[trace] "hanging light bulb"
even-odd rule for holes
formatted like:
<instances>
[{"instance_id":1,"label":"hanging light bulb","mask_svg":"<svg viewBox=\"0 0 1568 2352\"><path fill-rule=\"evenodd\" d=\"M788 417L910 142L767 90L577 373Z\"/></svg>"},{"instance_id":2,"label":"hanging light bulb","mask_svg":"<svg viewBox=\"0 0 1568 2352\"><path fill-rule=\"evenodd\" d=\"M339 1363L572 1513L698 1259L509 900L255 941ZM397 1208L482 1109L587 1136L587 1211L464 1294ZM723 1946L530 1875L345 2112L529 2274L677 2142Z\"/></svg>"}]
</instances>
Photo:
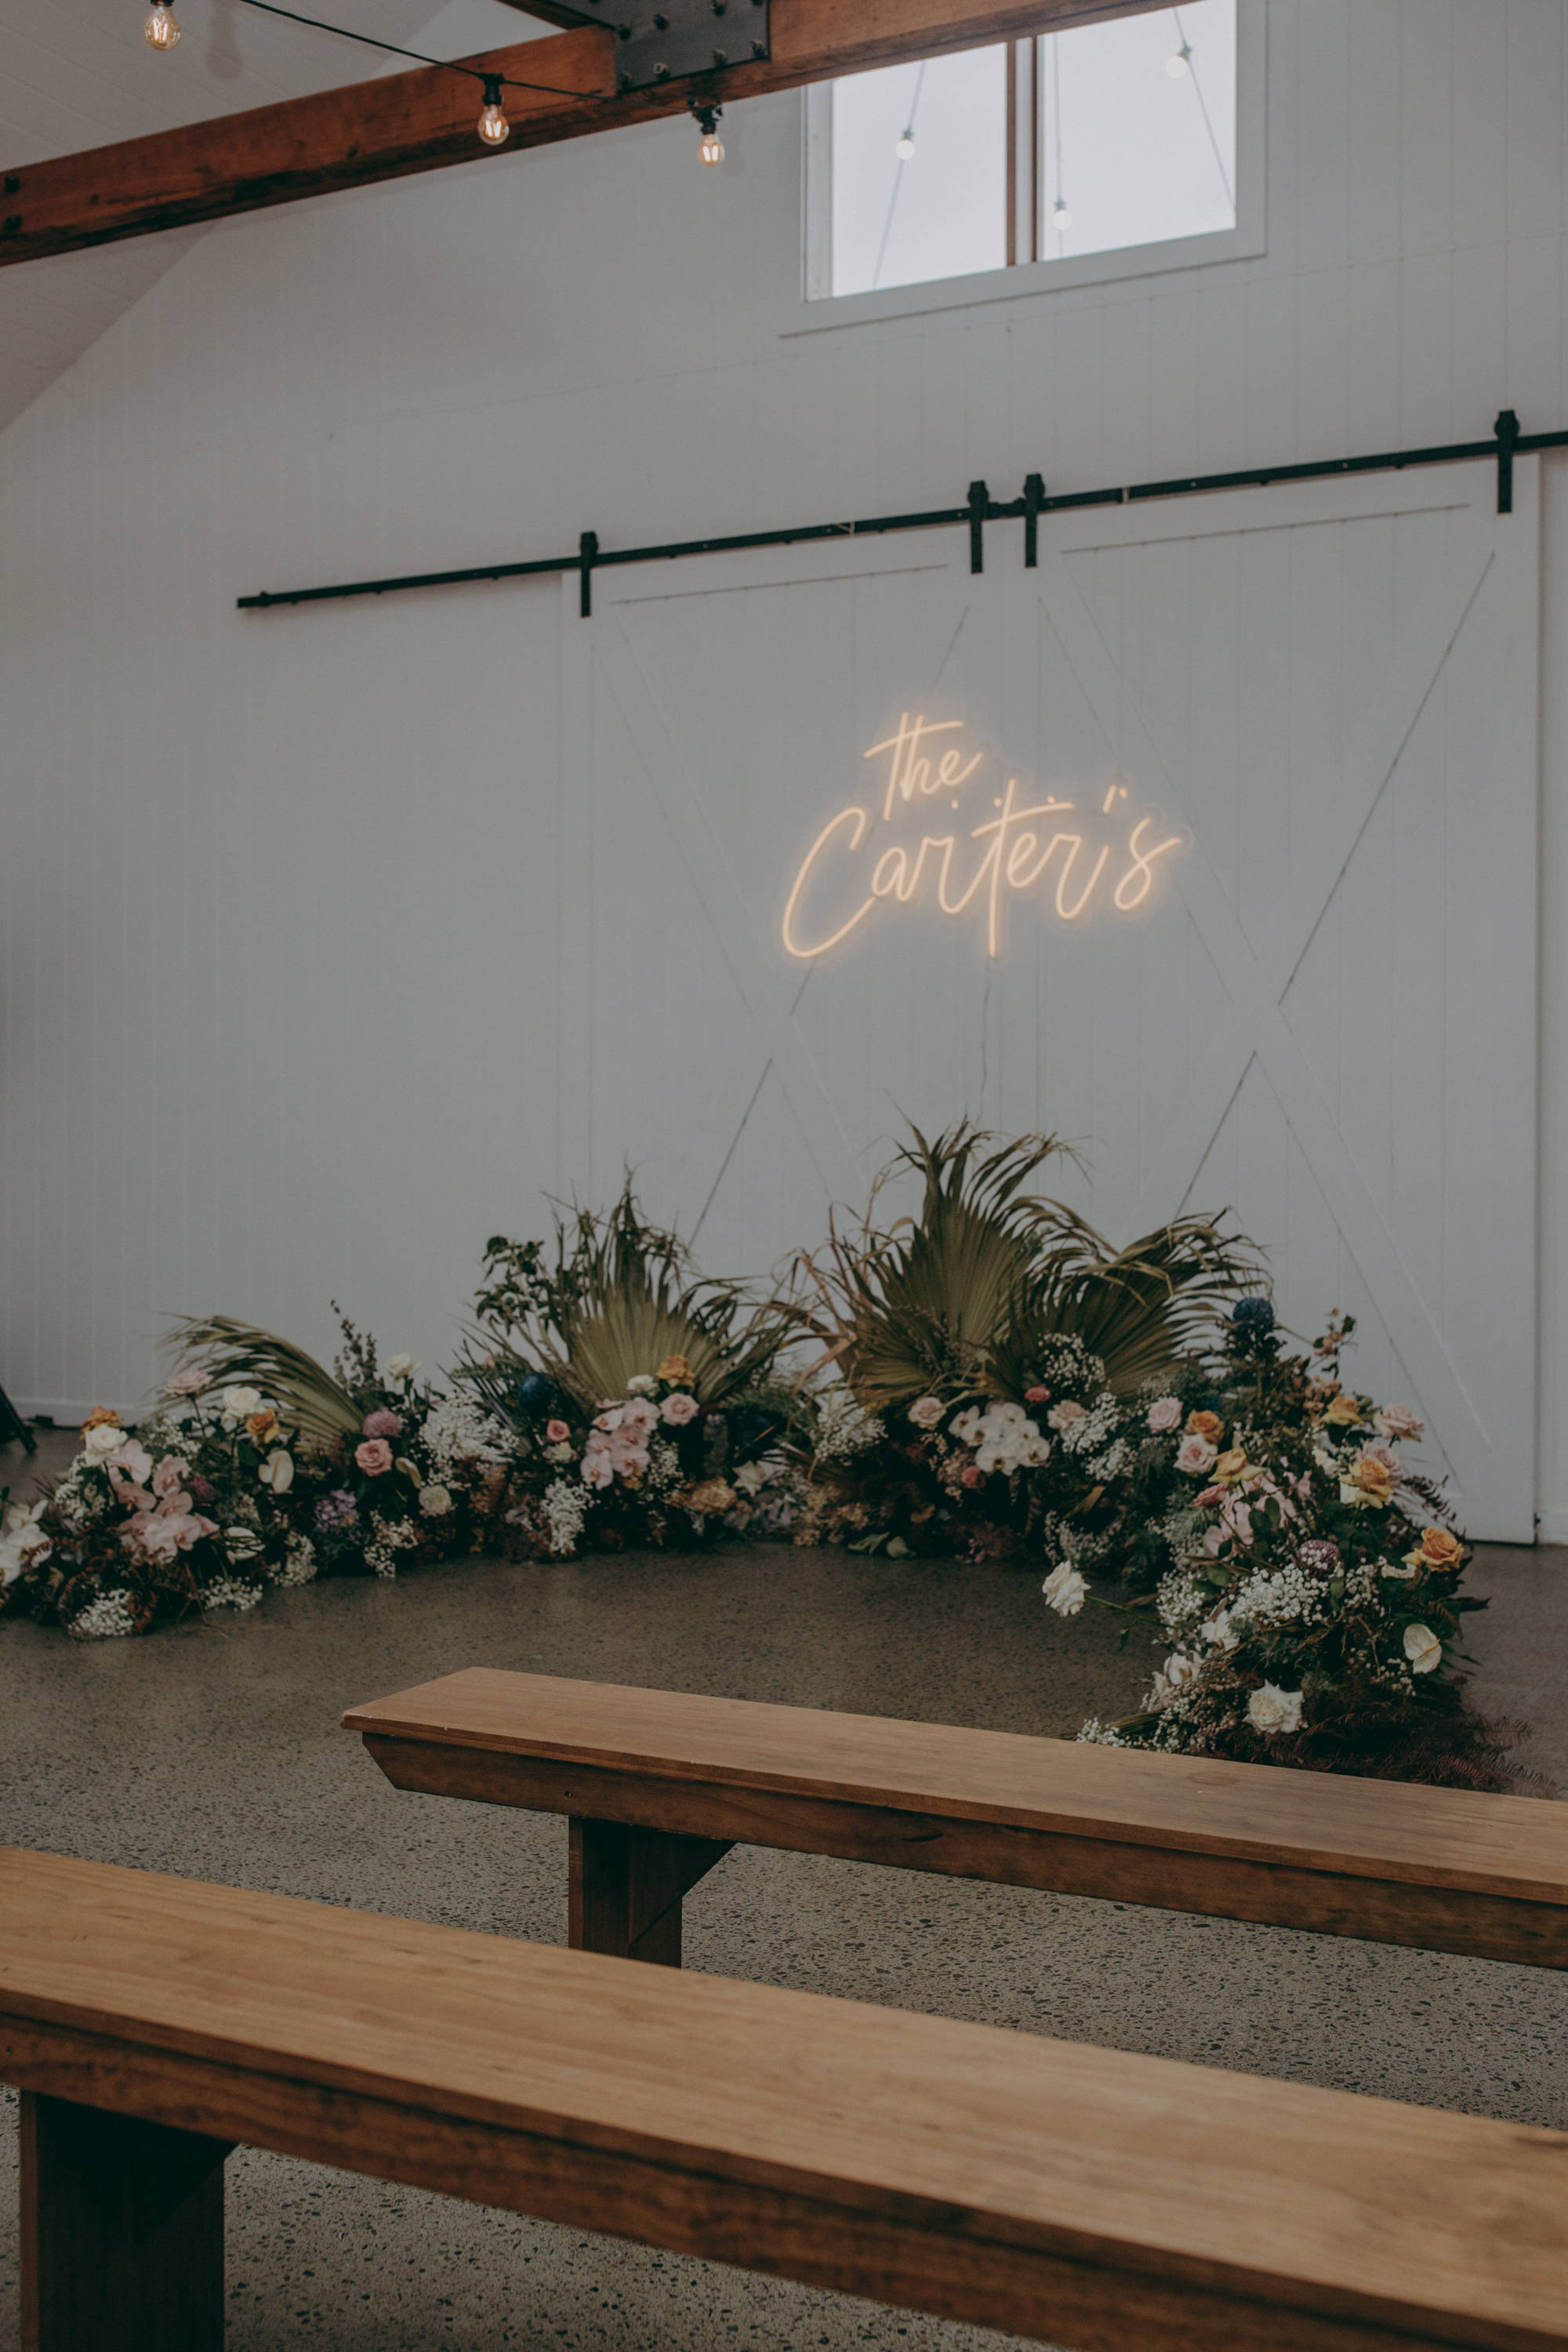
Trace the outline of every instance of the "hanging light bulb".
<instances>
[{"instance_id":1,"label":"hanging light bulb","mask_svg":"<svg viewBox=\"0 0 1568 2352\"><path fill-rule=\"evenodd\" d=\"M491 147L500 147L509 141L510 127L502 104L502 81L500 77L485 77L484 87L484 104L478 124L479 135L483 142Z\"/></svg>"},{"instance_id":2,"label":"hanging light bulb","mask_svg":"<svg viewBox=\"0 0 1568 2352\"><path fill-rule=\"evenodd\" d=\"M1193 52L1190 45L1184 39L1179 50L1167 58L1165 69L1170 78L1178 80L1187 77L1190 69L1190 61Z\"/></svg>"},{"instance_id":3,"label":"hanging light bulb","mask_svg":"<svg viewBox=\"0 0 1568 2352\"><path fill-rule=\"evenodd\" d=\"M1071 228L1074 218L1073 212L1059 194L1052 208L1052 226L1059 235Z\"/></svg>"},{"instance_id":4,"label":"hanging light bulb","mask_svg":"<svg viewBox=\"0 0 1568 2352\"><path fill-rule=\"evenodd\" d=\"M144 20L142 29L147 44L156 51L171 51L180 41L181 28L173 12L164 0L155 0Z\"/></svg>"},{"instance_id":5,"label":"hanging light bulb","mask_svg":"<svg viewBox=\"0 0 1568 2352\"><path fill-rule=\"evenodd\" d=\"M725 150L717 127L721 110L718 105L701 103L694 100L691 103L691 110L700 131L700 157L704 166L717 166L724 161Z\"/></svg>"},{"instance_id":6,"label":"hanging light bulb","mask_svg":"<svg viewBox=\"0 0 1568 2352\"><path fill-rule=\"evenodd\" d=\"M896 143L895 153L901 162L909 162L915 154L915 141L912 125L904 130Z\"/></svg>"}]
</instances>

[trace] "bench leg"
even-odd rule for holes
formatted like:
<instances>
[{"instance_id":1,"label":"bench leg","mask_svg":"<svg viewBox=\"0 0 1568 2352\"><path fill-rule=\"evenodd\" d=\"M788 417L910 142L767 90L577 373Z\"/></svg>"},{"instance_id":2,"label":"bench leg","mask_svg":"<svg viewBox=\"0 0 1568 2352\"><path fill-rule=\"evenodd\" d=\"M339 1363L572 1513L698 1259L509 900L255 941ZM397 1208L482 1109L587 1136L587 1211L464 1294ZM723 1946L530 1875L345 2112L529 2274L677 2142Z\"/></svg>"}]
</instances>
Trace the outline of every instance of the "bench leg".
<instances>
[{"instance_id":1,"label":"bench leg","mask_svg":"<svg viewBox=\"0 0 1568 2352\"><path fill-rule=\"evenodd\" d=\"M570 1947L678 1968L681 1965L681 1898L730 1849L730 1843L574 1816L570 1821Z\"/></svg>"},{"instance_id":2,"label":"bench leg","mask_svg":"<svg viewBox=\"0 0 1568 2352\"><path fill-rule=\"evenodd\" d=\"M21 2352L222 2352L224 2327L223 2167L228 2143L44 2095L21 2095Z\"/></svg>"}]
</instances>

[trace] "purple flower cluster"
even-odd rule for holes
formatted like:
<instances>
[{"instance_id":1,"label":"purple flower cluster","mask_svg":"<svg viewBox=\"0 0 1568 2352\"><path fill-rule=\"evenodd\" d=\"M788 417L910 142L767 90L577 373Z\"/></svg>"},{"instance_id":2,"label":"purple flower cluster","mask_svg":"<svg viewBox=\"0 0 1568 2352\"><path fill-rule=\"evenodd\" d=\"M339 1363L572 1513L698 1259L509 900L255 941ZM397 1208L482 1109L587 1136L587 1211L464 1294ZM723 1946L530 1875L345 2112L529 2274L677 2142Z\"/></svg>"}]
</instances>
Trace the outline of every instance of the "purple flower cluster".
<instances>
[{"instance_id":1,"label":"purple flower cluster","mask_svg":"<svg viewBox=\"0 0 1568 2352\"><path fill-rule=\"evenodd\" d=\"M315 1517L318 1528L323 1529L343 1527L353 1521L357 1516L357 1505L355 1497L350 1490L339 1488L319 1500L315 1507Z\"/></svg>"}]
</instances>

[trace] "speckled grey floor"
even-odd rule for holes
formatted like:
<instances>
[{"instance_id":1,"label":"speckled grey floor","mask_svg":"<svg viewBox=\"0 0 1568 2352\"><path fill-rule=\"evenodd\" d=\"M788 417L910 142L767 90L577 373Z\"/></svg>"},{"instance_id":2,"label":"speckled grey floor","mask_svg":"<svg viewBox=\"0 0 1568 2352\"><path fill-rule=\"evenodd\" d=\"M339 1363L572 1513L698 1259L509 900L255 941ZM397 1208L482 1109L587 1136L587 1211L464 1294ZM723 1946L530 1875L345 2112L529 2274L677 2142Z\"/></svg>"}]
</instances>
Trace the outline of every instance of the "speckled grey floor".
<instances>
[{"instance_id":1,"label":"speckled grey floor","mask_svg":"<svg viewBox=\"0 0 1568 2352\"><path fill-rule=\"evenodd\" d=\"M342 1581L278 1597L251 1617L130 1642L82 1647L26 1625L0 1626L0 1840L544 1940L564 1938L564 1825L394 1793L336 1723L342 1706L471 1662L1057 1735L1131 1701L1146 1670L1140 1649L1120 1654L1116 1620L1095 1611L1067 1625L1047 1614L1032 1576L767 1549L703 1558L604 1559L546 1569L483 1564L416 1573L393 1587ZM1563 1980L1523 1969L747 1850L735 1852L688 1902L688 1961L696 1968L1454 2108L1568 2126L1568 2040ZM230 2162L229 2352L331 2346L351 2352L593 2347L593 2352L801 2352L815 2347L978 2352L996 2336L247 2152ZM1568 1782L1568 1555L1500 1550L1484 1556L1474 1581L1496 1601L1474 1624L1483 1699L1536 1722L1535 1763ZM0 2125L0 2348L16 2347L14 2103ZM15 1451L0 1454L0 1481L26 1482Z\"/></svg>"}]
</instances>

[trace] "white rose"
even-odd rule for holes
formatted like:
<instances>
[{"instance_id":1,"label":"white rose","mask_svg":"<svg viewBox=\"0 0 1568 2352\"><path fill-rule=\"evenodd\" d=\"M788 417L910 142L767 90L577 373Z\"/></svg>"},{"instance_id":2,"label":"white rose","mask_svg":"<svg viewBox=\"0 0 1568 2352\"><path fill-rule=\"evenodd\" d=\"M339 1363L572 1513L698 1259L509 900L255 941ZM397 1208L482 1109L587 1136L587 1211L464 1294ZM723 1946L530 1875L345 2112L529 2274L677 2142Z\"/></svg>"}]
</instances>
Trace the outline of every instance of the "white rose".
<instances>
[{"instance_id":1,"label":"white rose","mask_svg":"<svg viewBox=\"0 0 1568 2352\"><path fill-rule=\"evenodd\" d=\"M1247 1706L1247 1717L1253 1727L1267 1736L1274 1737L1294 1732L1300 1727L1303 1694L1300 1691L1288 1692L1269 1683L1266 1682L1250 1695Z\"/></svg>"},{"instance_id":2,"label":"white rose","mask_svg":"<svg viewBox=\"0 0 1568 2352\"><path fill-rule=\"evenodd\" d=\"M83 1451L90 1462L100 1465L125 1443L125 1432L117 1424L99 1423L87 1432L83 1440Z\"/></svg>"},{"instance_id":3,"label":"white rose","mask_svg":"<svg viewBox=\"0 0 1568 2352\"><path fill-rule=\"evenodd\" d=\"M285 1494L293 1484L294 1464L289 1453L281 1449L274 1449L258 1472L258 1482L276 1495Z\"/></svg>"},{"instance_id":4,"label":"white rose","mask_svg":"<svg viewBox=\"0 0 1568 2352\"><path fill-rule=\"evenodd\" d=\"M926 1431L933 1430L942 1419L944 1410L941 1398L927 1395L917 1399L909 1408L909 1419L918 1427Z\"/></svg>"},{"instance_id":5,"label":"white rose","mask_svg":"<svg viewBox=\"0 0 1568 2352\"><path fill-rule=\"evenodd\" d=\"M626 1383L627 1397L645 1398L654 1394L658 1384L652 1375L638 1374L631 1377Z\"/></svg>"},{"instance_id":6,"label":"white rose","mask_svg":"<svg viewBox=\"0 0 1568 2352\"><path fill-rule=\"evenodd\" d=\"M434 1484L422 1488L419 1498L421 1511L429 1517L443 1516L452 1508L452 1497L448 1489L444 1486Z\"/></svg>"},{"instance_id":7,"label":"white rose","mask_svg":"<svg viewBox=\"0 0 1568 2352\"><path fill-rule=\"evenodd\" d=\"M1414 1674L1425 1674L1433 1671L1442 1661L1442 1644L1429 1627L1415 1622L1406 1628L1404 1637L1404 1649Z\"/></svg>"},{"instance_id":8,"label":"white rose","mask_svg":"<svg viewBox=\"0 0 1568 2352\"><path fill-rule=\"evenodd\" d=\"M1069 1560L1063 1559L1044 1580L1042 1591L1049 1607L1057 1613L1072 1617L1080 1612L1087 1597L1087 1586L1084 1579Z\"/></svg>"},{"instance_id":9,"label":"white rose","mask_svg":"<svg viewBox=\"0 0 1568 2352\"><path fill-rule=\"evenodd\" d=\"M410 1354L399 1353L390 1357L386 1363L386 1371L393 1380L402 1383L409 1382L418 1368L416 1360Z\"/></svg>"},{"instance_id":10,"label":"white rose","mask_svg":"<svg viewBox=\"0 0 1568 2352\"><path fill-rule=\"evenodd\" d=\"M262 1409L264 1400L259 1391L251 1386L231 1386L223 1390L220 1401L222 1411L226 1418L237 1422Z\"/></svg>"}]
</instances>

